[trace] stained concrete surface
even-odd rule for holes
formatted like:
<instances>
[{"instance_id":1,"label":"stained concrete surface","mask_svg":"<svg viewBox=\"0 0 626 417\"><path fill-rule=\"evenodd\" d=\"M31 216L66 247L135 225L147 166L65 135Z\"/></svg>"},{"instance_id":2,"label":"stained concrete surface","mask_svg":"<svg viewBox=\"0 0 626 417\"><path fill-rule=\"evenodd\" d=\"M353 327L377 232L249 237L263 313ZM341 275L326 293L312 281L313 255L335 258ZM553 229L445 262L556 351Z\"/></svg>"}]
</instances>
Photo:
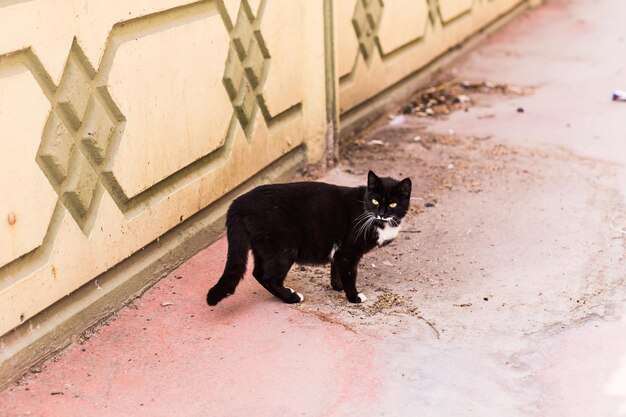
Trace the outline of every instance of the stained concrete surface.
<instances>
[{"instance_id":1,"label":"stained concrete surface","mask_svg":"<svg viewBox=\"0 0 626 417\"><path fill-rule=\"evenodd\" d=\"M0 393L0 416L245 416L293 415L312 416L585 416L602 417L626 415L626 259L626 103L610 102L610 90L626 87L626 63L618 52L624 49L626 4L619 1L553 0L513 21L443 77L502 83L532 88L531 95L471 94L472 106L443 118L404 117L402 124L383 120L344 149L343 163L324 179L347 184L362 184L370 167L381 174L413 177L413 207L396 242L364 257L358 282L369 301L354 306L329 288L328 268L293 267L288 284L305 295L305 302L295 307L279 303L247 275L236 294L211 310L203 303L206 290L220 275L227 247L223 239L195 256L107 324L16 385Z\"/></svg>"}]
</instances>

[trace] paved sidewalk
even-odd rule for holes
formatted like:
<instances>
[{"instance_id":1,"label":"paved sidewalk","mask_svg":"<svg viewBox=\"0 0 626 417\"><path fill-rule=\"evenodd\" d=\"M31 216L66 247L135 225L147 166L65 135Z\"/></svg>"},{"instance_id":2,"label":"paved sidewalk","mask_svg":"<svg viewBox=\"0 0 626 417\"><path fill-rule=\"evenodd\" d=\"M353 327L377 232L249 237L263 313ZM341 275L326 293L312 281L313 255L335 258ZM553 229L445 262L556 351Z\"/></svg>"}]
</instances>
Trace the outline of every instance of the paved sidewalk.
<instances>
[{"instance_id":1,"label":"paved sidewalk","mask_svg":"<svg viewBox=\"0 0 626 417\"><path fill-rule=\"evenodd\" d=\"M612 89L626 89L626 24L626 2L617 1L548 0L545 6L525 14L494 35L444 78L508 84L504 94L491 89L466 92L472 101L467 110L436 118L409 115L383 120L345 149L345 161L325 179L346 184L362 184L370 167L380 174L413 177L413 210L396 242L365 257L358 282L369 301L354 306L329 288L328 268L294 267L288 285L305 294L305 302L295 307L280 303L247 275L234 296L211 310L204 302L206 292L222 272L227 248L224 238L195 256L79 345L72 345L55 360L0 394L0 416L349 416L612 417L626 414L626 104L609 101Z\"/></svg>"}]
</instances>

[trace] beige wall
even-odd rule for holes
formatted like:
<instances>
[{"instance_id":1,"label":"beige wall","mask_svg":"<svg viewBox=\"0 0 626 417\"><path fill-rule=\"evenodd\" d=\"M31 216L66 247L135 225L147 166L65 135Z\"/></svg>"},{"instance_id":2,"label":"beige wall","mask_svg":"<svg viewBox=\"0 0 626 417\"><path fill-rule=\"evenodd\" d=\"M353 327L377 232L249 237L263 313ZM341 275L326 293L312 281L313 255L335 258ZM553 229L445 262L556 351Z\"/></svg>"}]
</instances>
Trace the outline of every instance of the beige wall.
<instances>
[{"instance_id":1,"label":"beige wall","mask_svg":"<svg viewBox=\"0 0 626 417\"><path fill-rule=\"evenodd\" d=\"M85 1L36 0L9 3L0 8L0 270L0 336L150 243L283 155L301 157L306 143L306 154L313 162L321 157L325 122L323 14L318 2L295 2L291 0L202 2L175 0L115 1Z\"/></svg>"},{"instance_id":2,"label":"beige wall","mask_svg":"<svg viewBox=\"0 0 626 417\"><path fill-rule=\"evenodd\" d=\"M338 65L340 114L344 114L408 76L422 68L471 35L519 5L527 3L523 0L336 0L336 40L338 51Z\"/></svg>"},{"instance_id":3,"label":"beige wall","mask_svg":"<svg viewBox=\"0 0 626 417\"><path fill-rule=\"evenodd\" d=\"M168 232L279 158L317 162L324 156L328 122L339 115L326 114L329 108L345 113L420 69L451 47L522 2L518 0L339 0L236 0L190 2L183 0L0 0L0 337ZM332 50L335 62L325 62L325 52Z\"/></svg>"}]
</instances>

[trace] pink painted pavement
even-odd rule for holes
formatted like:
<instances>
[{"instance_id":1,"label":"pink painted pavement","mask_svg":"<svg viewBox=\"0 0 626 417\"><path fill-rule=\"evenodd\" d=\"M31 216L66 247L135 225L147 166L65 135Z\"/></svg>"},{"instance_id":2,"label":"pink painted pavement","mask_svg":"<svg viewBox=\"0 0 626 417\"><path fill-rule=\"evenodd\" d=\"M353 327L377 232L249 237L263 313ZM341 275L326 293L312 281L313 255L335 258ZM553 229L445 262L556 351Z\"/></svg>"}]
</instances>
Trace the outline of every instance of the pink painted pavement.
<instances>
[{"instance_id":1,"label":"pink painted pavement","mask_svg":"<svg viewBox=\"0 0 626 417\"><path fill-rule=\"evenodd\" d=\"M191 259L149 291L130 308L126 308L109 324L96 333L84 344L74 344L55 361L49 362L41 374L33 374L0 395L0 413L3 417L32 415L44 417L75 416L219 416L332 415L334 410L349 406L357 409L376 397L376 390L380 381L371 364L377 354L376 338L347 331L344 327L321 322L315 315L304 314L288 307L261 288L252 277L246 276L236 294L210 310L204 300L208 286L220 275L225 260L226 242L222 239Z\"/></svg>"}]
</instances>

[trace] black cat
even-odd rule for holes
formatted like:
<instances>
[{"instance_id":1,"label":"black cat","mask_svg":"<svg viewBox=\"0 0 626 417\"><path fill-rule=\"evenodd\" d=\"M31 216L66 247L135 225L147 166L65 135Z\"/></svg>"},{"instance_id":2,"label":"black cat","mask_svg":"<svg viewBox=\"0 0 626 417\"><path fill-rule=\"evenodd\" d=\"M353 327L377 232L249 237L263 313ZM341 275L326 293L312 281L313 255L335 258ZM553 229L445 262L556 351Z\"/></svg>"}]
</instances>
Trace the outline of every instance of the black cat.
<instances>
[{"instance_id":1,"label":"black cat","mask_svg":"<svg viewBox=\"0 0 626 417\"><path fill-rule=\"evenodd\" d=\"M345 187L318 182L291 183L260 186L234 200L229 208L226 221L228 244L228 256L224 272L215 286L208 291L207 303L212 306L235 292L236 287L246 271L248 251L252 250L254 258L253 275L263 287L286 303L297 303L303 301L303 296L282 284L291 266L296 262L303 264L322 264L331 263L331 287L338 291L344 290L349 301L353 303L363 302L367 298L356 290L357 266L362 256L375 247L385 245L396 237L402 220L409 208L412 181L408 178L399 181L389 178L380 178L369 170L367 187Z\"/></svg>"}]
</instances>

